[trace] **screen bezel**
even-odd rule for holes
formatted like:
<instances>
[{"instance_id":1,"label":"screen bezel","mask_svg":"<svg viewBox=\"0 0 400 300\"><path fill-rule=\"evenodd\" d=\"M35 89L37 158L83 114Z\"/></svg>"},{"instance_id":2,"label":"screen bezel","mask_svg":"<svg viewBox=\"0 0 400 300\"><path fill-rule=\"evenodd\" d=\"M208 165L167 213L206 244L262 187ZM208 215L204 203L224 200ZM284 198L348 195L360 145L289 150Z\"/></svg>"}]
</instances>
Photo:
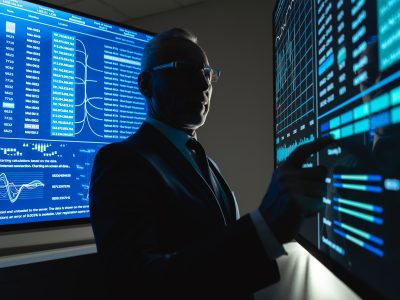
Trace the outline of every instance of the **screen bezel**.
<instances>
[{"instance_id":1,"label":"screen bezel","mask_svg":"<svg viewBox=\"0 0 400 300\"><path fill-rule=\"evenodd\" d=\"M370 286L365 282L358 278L344 267L332 259L326 254L320 250L299 233L295 236L295 240L328 269L341 280L351 289L361 297L364 299L385 299L385 297L378 291ZM275 170L277 167L276 126L276 79L275 44L275 13L277 8L278 2L286 0L274 0L272 20L272 52L273 74L273 128L274 165Z\"/></svg>"},{"instance_id":2,"label":"screen bezel","mask_svg":"<svg viewBox=\"0 0 400 300\"><path fill-rule=\"evenodd\" d=\"M24 223L18 224L12 224L0 225L0 233L25 230L38 229L61 227L76 225L86 225L90 224L90 216L85 218L78 218L72 219L58 220L35 222ZM157 33L143 29L109 20L99 17L67 8L56 5L38 0L21 0L23 1L32 3L55 9L91 19L118 26L127 29L150 35L155 36Z\"/></svg>"}]
</instances>

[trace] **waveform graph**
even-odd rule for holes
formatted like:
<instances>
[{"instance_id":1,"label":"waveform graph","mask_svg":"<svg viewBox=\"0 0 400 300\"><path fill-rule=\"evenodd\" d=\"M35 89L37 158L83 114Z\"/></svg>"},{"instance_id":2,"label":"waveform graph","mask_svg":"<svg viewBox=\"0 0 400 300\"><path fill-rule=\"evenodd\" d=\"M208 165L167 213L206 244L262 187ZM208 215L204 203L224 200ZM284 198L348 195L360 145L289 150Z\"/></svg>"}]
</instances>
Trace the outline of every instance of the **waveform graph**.
<instances>
[{"instance_id":1,"label":"waveform graph","mask_svg":"<svg viewBox=\"0 0 400 300\"><path fill-rule=\"evenodd\" d=\"M315 139L314 135L311 134L310 136L299 140L300 141L295 141L291 144L287 145L282 145L277 148L277 162L280 163L286 160L295 149L300 146L306 144L315 140Z\"/></svg>"},{"instance_id":2,"label":"waveform graph","mask_svg":"<svg viewBox=\"0 0 400 300\"><path fill-rule=\"evenodd\" d=\"M77 94L80 95L79 99L75 105L76 115L75 125L76 129L75 135L79 135L85 132L85 128L92 134L98 137L103 137L102 129L103 115L103 109L102 105L103 97L101 96L102 90L94 88L98 82L99 74L103 74L103 70L94 66L90 60L90 56L87 47L83 41L79 39L76 39L76 71L75 82ZM99 94L91 94L93 91L100 92Z\"/></svg>"},{"instance_id":3,"label":"waveform graph","mask_svg":"<svg viewBox=\"0 0 400 300\"><path fill-rule=\"evenodd\" d=\"M6 201L12 203L19 201L37 199L42 199L45 185L43 181L43 173L39 172L9 172L5 173L0 173L0 201Z\"/></svg>"},{"instance_id":4,"label":"waveform graph","mask_svg":"<svg viewBox=\"0 0 400 300\"><path fill-rule=\"evenodd\" d=\"M286 3L275 13L275 56L275 112L276 126L275 131L278 139L281 140L285 139L286 144L296 144L296 141L309 138L311 133L316 134L315 121L315 95L313 53L314 53L313 42L313 17L312 12L313 4L311 0L300 1L296 0L283 2ZM279 156L285 157L284 153L288 150L281 150ZM304 129L309 126L313 127L305 130Z\"/></svg>"}]
</instances>

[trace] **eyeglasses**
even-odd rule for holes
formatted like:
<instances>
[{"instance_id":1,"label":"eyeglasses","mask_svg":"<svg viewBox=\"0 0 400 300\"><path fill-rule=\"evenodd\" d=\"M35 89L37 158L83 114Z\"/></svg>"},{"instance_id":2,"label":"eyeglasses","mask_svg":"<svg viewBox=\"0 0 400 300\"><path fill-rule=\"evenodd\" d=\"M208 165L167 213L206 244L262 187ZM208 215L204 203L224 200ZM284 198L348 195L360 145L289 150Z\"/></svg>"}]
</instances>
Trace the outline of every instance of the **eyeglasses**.
<instances>
[{"instance_id":1,"label":"eyeglasses","mask_svg":"<svg viewBox=\"0 0 400 300\"><path fill-rule=\"evenodd\" d=\"M175 61L171 62L159 65L152 68L152 71L171 69L181 70L191 74L192 75L197 72L201 71L205 78L210 82L217 82L221 74L221 71L217 69L211 68L211 67L207 65L205 66L192 63L188 62L178 61Z\"/></svg>"}]
</instances>

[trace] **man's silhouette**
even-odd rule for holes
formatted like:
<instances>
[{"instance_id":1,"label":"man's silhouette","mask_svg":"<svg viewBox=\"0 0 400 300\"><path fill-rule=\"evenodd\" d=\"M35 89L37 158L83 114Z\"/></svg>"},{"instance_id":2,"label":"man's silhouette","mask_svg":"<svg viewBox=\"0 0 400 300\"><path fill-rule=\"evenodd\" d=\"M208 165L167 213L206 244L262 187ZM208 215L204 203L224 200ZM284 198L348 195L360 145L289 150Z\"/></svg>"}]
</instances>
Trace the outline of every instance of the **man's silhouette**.
<instances>
[{"instance_id":1,"label":"man's silhouette","mask_svg":"<svg viewBox=\"0 0 400 300\"><path fill-rule=\"evenodd\" d=\"M181 29L172 29L157 35L145 48L142 63L142 71L138 79L139 89L147 100L148 118L137 132L124 141L105 146L96 156L91 180L90 195L91 220L104 273L103 281L99 284L109 296L126 295L132 299L253 299L254 292L279 280L279 272L275 259L285 253L282 244L292 239L296 233L303 216L314 213L320 207L325 175L323 168L304 169L300 168L310 154L322 148L329 140L315 142L300 148L292 154L284 165L275 172L270 187L259 208L250 214L240 217L233 194L213 161L207 157L196 137L196 129L203 125L210 108L212 85L219 77L219 72L209 66L208 58L191 33Z\"/></svg>"}]
</instances>

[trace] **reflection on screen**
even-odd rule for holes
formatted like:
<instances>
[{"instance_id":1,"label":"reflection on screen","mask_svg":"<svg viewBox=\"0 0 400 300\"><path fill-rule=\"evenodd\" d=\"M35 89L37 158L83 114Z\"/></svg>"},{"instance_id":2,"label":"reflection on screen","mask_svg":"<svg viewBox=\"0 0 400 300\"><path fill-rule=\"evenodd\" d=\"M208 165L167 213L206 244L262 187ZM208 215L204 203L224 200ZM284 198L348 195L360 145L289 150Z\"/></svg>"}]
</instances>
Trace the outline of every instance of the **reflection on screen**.
<instances>
[{"instance_id":1,"label":"reflection on screen","mask_svg":"<svg viewBox=\"0 0 400 300\"><path fill-rule=\"evenodd\" d=\"M143 48L151 36L114 25L31 3L17 0L0 0L0 46L1 50L0 61L1 100L0 119L0 225L82 218L89 217L88 200L88 189L92 163L96 151L104 144L125 138L137 130L145 117L145 101L139 92L135 82L140 69L140 64Z\"/></svg>"},{"instance_id":2,"label":"reflection on screen","mask_svg":"<svg viewBox=\"0 0 400 300\"><path fill-rule=\"evenodd\" d=\"M301 234L318 248L353 274L388 298L396 298L399 294L399 287L393 282L400 267L400 241L398 230L400 223L398 216L400 209L400 7L400 1L366 1L288 0L277 2L274 14L275 108L275 130L276 166L280 165L297 146L329 134L334 136L336 143L308 160L304 167L323 165L328 167L328 192L323 199L324 209L317 217L306 222Z\"/></svg>"}]
</instances>

